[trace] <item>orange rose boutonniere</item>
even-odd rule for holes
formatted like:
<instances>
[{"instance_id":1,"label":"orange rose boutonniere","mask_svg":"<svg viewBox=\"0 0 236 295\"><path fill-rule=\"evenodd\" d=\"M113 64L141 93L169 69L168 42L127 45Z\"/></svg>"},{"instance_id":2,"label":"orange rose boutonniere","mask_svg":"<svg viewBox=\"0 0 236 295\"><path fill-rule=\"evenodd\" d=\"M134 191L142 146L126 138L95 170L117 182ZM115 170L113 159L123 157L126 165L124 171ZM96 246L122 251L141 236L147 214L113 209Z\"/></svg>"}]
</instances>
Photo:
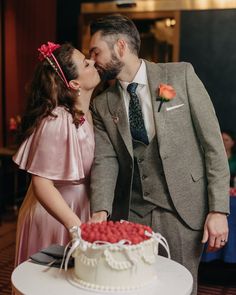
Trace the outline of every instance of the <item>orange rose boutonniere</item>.
<instances>
[{"instance_id":1,"label":"orange rose boutonniere","mask_svg":"<svg viewBox=\"0 0 236 295\"><path fill-rule=\"evenodd\" d=\"M157 89L157 101L160 101L160 104L158 108L158 112L160 112L163 102L167 102L173 99L176 95L176 93L174 89L171 85L165 84L160 84L158 88Z\"/></svg>"}]
</instances>

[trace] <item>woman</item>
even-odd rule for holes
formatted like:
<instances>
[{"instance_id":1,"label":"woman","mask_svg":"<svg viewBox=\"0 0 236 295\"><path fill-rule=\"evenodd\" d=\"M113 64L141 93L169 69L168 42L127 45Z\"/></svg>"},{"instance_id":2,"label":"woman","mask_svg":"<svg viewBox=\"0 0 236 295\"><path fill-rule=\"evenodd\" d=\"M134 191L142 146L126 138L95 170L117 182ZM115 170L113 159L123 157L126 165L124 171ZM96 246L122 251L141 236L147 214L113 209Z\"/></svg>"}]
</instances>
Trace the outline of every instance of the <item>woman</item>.
<instances>
[{"instance_id":1,"label":"woman","mask_svg":"<svg viewBox=\"0 0 236 295\"><path fill-rule=\"evenodd\" d=\"M22 144L13 159L18 165L20 169L25 169L33 176L26 196L20 210L18 219L16 249L16 265L28 259L30 255L54 243L64 245L69 241L69 230L74 226L78 226L89 219L89 207L88 198L90 170L94 153L94 138L91 115L89 111L90 100L93 90L100 80L99 76L92 60L87 60L84 55L69 44L60 45L49 42L38 49L40 62L36 69L30 86L28 103L25 114L22 120Z\"/></svg>"},{"instance_id":2,"label":"woman","mask_svg":"<svg viewBox=\"0 0 236 295\"><path fill-rule=\"evenodd\" d=\"M235 137L233 132L229 130L226 130L222 131L222 136L226 152L228 158L230 173L230 187L235 187L236 185L236 162L235 143Z\"/></svg>"}]
</instances>

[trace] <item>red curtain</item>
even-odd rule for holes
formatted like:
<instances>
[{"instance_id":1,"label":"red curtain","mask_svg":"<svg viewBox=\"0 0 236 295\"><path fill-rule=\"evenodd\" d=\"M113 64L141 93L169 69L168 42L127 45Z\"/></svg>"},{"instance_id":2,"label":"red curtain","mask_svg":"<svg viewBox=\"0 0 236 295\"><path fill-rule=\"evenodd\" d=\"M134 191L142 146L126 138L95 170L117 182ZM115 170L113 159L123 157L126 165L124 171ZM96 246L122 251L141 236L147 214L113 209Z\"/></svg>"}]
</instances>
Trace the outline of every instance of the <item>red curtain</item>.
<instances>
[{"instance_id":1,"label":"red curtain","mask_svg":"<svg viewBox=\"0 0 236 295\"><path fill-rule=\"evenodd\" d=\"M42 0L38 1L26 0L8 0L5 1L4 16L4 30L5 40L3 41L5 50L5 85L2 86L5 87L5 105L6 121L7 127L10 118L18 115L22 115L25 107L25 86L32 76L34 68L37 62L37 49L41 44L50 40L56 42L56 0ZM7 145L10 144L10 134L7 138ZM7 136L10 130L5 130L2 132L7 132Z\"/></svg>"}]
</instances>

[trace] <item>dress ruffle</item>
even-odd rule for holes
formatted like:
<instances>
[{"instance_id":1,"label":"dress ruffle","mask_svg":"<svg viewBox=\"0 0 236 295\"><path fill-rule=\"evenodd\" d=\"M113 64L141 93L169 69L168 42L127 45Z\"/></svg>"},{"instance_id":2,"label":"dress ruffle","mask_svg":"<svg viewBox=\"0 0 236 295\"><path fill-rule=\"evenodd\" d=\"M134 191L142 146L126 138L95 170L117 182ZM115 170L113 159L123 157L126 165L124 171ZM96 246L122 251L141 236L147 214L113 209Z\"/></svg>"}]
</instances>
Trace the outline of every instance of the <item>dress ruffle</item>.
<instances>
[{"instance_id":1,"label":"dress ruffle","mask_svg":"<svg viewBox=\"0 0 236 295\"><path fill-rule=\"evenodd\" d=\"M51 180L60 181L70 181L77 182L85 177L86 171L84 171L84 159L82 159L82 153L85 157L83 148L81 143L88 137L91 144L91 150L86 152L92 154L94 146L91 140L91 136L92 128L87 121L77 129L73 123L71 114L64 107L58 107L52 112L58 116L56 118L49 116L43 119L43 120L30 137L23 142L13 159L14 162L19 165L19 168L27 171L32 174L47 178Z\"/></svg>"}]
</instances>

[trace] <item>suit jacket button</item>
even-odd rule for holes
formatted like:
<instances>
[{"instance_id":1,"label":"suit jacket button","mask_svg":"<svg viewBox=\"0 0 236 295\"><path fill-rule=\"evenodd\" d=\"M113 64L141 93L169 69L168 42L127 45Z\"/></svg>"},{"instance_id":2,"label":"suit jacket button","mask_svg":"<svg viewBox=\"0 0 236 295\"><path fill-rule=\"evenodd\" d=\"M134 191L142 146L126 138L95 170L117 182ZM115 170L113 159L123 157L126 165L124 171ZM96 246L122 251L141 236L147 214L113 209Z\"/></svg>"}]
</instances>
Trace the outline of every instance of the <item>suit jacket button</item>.
<instances>
[{"instance_id":1,"label":"suit jacket button","mask_svg":"<svg viewBox=\"0 0 236 295\"><path fill-rule=\"evenodd\" d=\"M142 175L142 180L144 180L148 177L146 175Z\"/></svg>"},{"instance_id":2,"label":"suit jacket button","mask_svg":"<svg viewBox=\"0 0 236 295\"><path fill-rule=\"evenodd\" d=\"M141 158L142 159L138 159L138 163L141 163L145 160Z\"/></svg>"},{"instance_id":3,"label":"suit jacket button","mask_svg":"<svg viewBox=\"0 0 236 295\"><path fill-rule=\"evenodd\" d=\"M147 196L151 194L148 192L144 192L144 196Z\"/></svg>"}]
</instances>

